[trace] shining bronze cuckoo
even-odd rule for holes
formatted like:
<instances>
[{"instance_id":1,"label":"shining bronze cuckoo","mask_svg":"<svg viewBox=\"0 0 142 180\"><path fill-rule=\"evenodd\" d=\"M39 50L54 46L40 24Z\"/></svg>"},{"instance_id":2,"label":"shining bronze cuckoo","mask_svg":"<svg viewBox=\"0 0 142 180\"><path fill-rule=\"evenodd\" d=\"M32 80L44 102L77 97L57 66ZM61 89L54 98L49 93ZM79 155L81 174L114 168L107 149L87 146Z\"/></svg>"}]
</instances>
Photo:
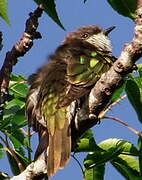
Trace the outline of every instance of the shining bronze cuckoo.
<instances>
[{"instance_id":1,"label":"shining bronze cuckoo","mask_svg":"<svg viewBox=\"0 0 142 180\"><path fill-rule=\"evenodd\" d=\"M35 131L39 133L39 145L36 152L35 157L36 159L41 153L45 152L47 155L47 171L48 177L52 177L59 169L64 168L67 164L70 158L72 145L71 138L71 121L74 121L74 119L69 118L68 114L70 109L69 108L71 103L80 99L84 96L89 95L89 93L96 82L101 76L104 73L110 68L115 58L112 54L111 42L108 37L108 35L115 27L111 27L105 30L97 26L93 25L85 26L78 29L74 32L68 34L65 39L62 43L56 50L54 54L49 57L47 64L42 66L36 73L31 76L30 81L31 85L28 96L27 101L27 113L29 125L32 126Z\"/></svg>"}]
</instances>

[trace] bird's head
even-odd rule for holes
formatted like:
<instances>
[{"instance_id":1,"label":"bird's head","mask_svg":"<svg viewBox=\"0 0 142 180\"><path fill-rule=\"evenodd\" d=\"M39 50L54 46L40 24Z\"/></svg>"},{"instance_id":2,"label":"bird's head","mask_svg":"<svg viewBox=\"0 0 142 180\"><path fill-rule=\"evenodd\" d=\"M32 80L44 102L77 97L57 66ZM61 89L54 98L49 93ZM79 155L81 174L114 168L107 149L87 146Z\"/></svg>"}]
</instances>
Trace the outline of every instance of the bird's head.
<instances>
[{"instance_id":1,"label":"bird's head","mask_svg":"<svg viewBox=\"0 0 142 180\"><path fill-rule=\"evenodd\" d=\"M105 30L97 26L93 25L88 25L90 26L83 26L78 29L74 32L69 33L66 37L63 43L64 44L69 44L76 41L80 41L87 45L89 45L94 47L100 51L106 51L111 52L112 50L111 45L111 41L109 40L108 35L115 27L113 26Z\"/></svg>"}]
</instances>

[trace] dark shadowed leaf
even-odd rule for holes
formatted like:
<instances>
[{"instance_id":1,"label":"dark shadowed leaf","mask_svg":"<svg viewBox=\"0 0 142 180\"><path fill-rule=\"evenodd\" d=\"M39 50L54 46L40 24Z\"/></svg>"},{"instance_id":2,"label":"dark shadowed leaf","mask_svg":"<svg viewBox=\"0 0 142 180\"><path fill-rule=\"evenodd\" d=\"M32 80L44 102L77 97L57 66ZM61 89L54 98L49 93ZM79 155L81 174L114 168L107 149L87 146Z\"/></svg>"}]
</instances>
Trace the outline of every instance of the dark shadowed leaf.
<instances>
[{"instance_id":1,"label":"dark shadowed leaf","mask_svg":"<svg viewBox=\"0 0 142 180\"><path fill-rule=\"evenodd\" d=\"M23 171L27 165L27 163L25 163L21 157L22 156L18 156L20 155L14 151L12 152L14 153L7 152L7 155L10 166L12 171L14 175L18 175L21 171L22 170Z\"/></svg>"},{"instance_id":2,"label":"dark shadowed leaf","mask_svg":"<svg viewBox=\"0 0 142 180\"><path fill-rule=\"evenodd\" d=\"M20 172L20 170L18 166L18 163L13 156L12 154L11 156L11 154L7 152L7 155L9 163L11 170L14 175L18 175Z\"/></svg>"},{"instance_id":3,"label":"dark shadowed leaf","mask_svg":"<svg viewBox=\"0 0 142 180\"><path fill-rule=\"evenodd\" d=\"M107 0L108 2L114 10L115 10L120 14L124 16L128 17L132 19L135 19L136 15L135 13L136 7L136 2L138 1L134 0Z\"/></svg>"},{"instance_id":4,"label":"dark shadowed leaf","mask_svg":"<svg viewBox=\"0 0 142 180\"><path fill-rule=\"evenodd\" d=\"M119 155L118 157L111 161L112 165L128 180L141 180L142 178L142 176L140 176L139 171L139 164L138 159L137 159L132 156L128 155Z\"/></svg>"},{"instance_id":5,"label":"dark shadowed leaf","mask_svg":"<svg viewBox=\"0 0 142 180\"><path fill-rule=\"evenodd\" d=\"M89 169L85 169L85 180L103 180L104 179L105 165L106 164L103 164Z\"/></svg>"},{"instance_id":6,"label":"dark shadowed leaf","mask_svg":"<svg viewBox=\"0 0 142 180\"><path fill-rule=\"evenodd\" d=\"M27 142L25 141L27 141L21 129L14 129L16 130L12 129L14 130L10 133L7 133L8 138L9 137L13 144L15 149L19 149L22 145L26 147L27 147Z\"/></svg>"},{"instance_id":7,"label":"dark shadowed leaf","mask_svg":"<svg viewBox=\"0 0 142 180\"><path fill-rule=\"evenodd\" d=\"M140 174L142 174L142 137L140 135L138 139L138 143L139 155L139 164Z\"/></svg>"},{"instance_id":8,"label":"dark shadowed leaf","mask_svg":"<svg viewBox=\"0 0 142 180\"><path fill-rule=\"evenodd\" d=\"M139 86L138 88L138 84L133 80L128 80L126 83L126 87L125 89L129 100L136 112L139 120L142 124L142 104L141 95L142 91L141 93Z\"/></svg>"},{"instance_id":9,"label":"dark shadowed leaf","mask_svg":"<svg viewBox=\"0 0 142 180\"><path fill-rule=\"evenodd\" d=\"M64 27L61 22L59 18L57 13L56 8L55 0L34 0L38 5L42 4L44 8L46 13L59 25L63 30L64 28Z\"/></svg>"},{"instance_id":10,"label":"dark shadowed leaf","mask_svg":"<svg viewBox=\"0 0 142 180\"><path fill-rule=\"evenodd\" d=\"M138 64L137 66L138 68L139 75L142 79L142 64Z\"/></svg>"},{"instance_id":11,"label":"dark shadowed leaf","mask_svg":"<svg viewBox=\"0 0 142 180\"><path fill-rule=\"evenodd\" d=\"M15 127L16 125L18 129L19 128L23 127L27 125L27 120L25 116L25 109L23 108L24 109L20 110L12 117L11 122Z\"/></svg>"},{"instance_id":12,"label":"dark shadowed leaf","mask_svg":"<svg viewBox=\"0 0 142 180\"><path fill-rule=\"evenodd\" d=\"M10 25L10 20L9 20L7 12L8 4L7 0L0 0L0 15L6 22L6 23Z\"/></svg>"},{"instance_id":13,"label":"dark shadowed leaf","mask_svg":"<svg viewBox=\"0 0 142 180\"><path fill-rule=\"evenodd\" d=\"M3 131L7 128L8 128L9 125L11 121L11 117L7 117L9 118L5 118L0 121L0 130Z\"/></svg>"}]
</instances>

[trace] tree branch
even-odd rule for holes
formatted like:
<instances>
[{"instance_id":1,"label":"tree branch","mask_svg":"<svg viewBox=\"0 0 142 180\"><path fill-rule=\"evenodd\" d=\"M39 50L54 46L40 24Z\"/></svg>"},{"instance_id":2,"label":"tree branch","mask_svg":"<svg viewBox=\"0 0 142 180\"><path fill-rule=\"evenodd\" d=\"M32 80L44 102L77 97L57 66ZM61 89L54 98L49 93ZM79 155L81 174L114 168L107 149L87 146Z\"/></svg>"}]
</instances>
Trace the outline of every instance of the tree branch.
<instances>
[{"instance_id":1,"label":"tree branch","mask_svg":"<svg viewBox=\"0 0 142 180\"><path fill-rule=\"evenodd\" d=\"M38 18L41 17L43 10L41 6L39 6L34 12L29 14L30 18L26 21L26 25L24 33L19 42L18 42L12 47L11 51L7 52L6 55L3 65L0 71L0 83L1 101L0 103L4 103L5 99L5 97L4 95L7 90L9 84L10 76L11 73L14 65L17 63L19 57L23 56L30 50L33 45L33 40L36 39L41 38L41 37L40 33L36 31L38 26ZM1 37L1 33L0 35L0 39L2 39Z\"/></svg>"},{"instance_id":2,"label":"tree branch","mask_svg":"<svg viewBox=\"0 0 142 180\"><path fill-rule=\"evenodd\" d=\"M88 104L89 108L85 108L83 108L87 110L85 112L82 108L80 111L82 112L78 115L79 126L78 130L73 131L73 140L80 137L84 132L95 125L99 122L99 117L98 119L99 114L103 111L104 108L108 103L112 95L116 89L120 86L123 81L124 77L125 77L131 72L134 70L134 65L137 60L142 56L142 4L142 0L138 0L138 7L136 11L136 16L134 32L135 34L133 39L130 43L125 45L123 51L122 51L120 56L115 62L108 72L102 75L102 76L95 85L91 91L90 96L89 94ZM89 118L84 119L85 114L87 114L88 112Z\"/></svg>"},{"instance_id":3,"label":"tree branch","mask_svg":"<svg viewBox=\"0 0 142 180\"><path fill-rule=\"evenodd\" d=\"M103 74L99 81L96 84L92 90L90 94L89 98L80 110L80 111L77 115L77 117L79 121L78 129L74 128L71 129L75 130L72 133L72 141L74 145L76 141L85 131L93 126L98 123L99 119L97 118L100 113L104 108L109 101L111 97L114 92L120 85L123 80L128 74L129 73L133 71L134 64L142 55L142 4L142 0L138 0L137 16L135 22L135 35L133 39L129 44L125 45L124 49L121 54L117 61L116 61L107 73ZM21 174L10 179L13 180L21 180L19 179L26 180L31 180L37 177L42 174L45 175L46 171L46 162L44 158L44 154L42 154L36 161L31 163ZM34 171L36 165L38 168ZM86 117L89 116L89 118ZM74 126L74 124L71 125ZM42 169L41 167L42 164Z\"/></svg>"},{"instance_id":4,"label":"tree branch","mask_svg":"<svg viewBox=\"0 0 142 180\"><path fill-rule=\"evenodd\" d=\"M33 162L27 166L27 168L21 173L17 176L12 177L10 180L40 180L46 176L47 176L47 170L46 166L47 168L45 157L43 153L35 162Z\"/></svg>"}]
</instances>

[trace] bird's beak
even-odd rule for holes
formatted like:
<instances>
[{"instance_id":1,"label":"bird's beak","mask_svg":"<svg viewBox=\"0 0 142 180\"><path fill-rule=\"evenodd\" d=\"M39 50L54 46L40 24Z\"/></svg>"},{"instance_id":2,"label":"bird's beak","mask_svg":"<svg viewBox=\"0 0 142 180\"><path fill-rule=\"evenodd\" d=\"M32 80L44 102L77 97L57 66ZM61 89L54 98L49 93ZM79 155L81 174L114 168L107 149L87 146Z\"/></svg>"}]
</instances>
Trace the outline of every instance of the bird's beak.
<instances>
[{"instance_id":1,"label":"bird's beak","mask_svg":"<svg viewBox=\"0 0 142 180\"><path fill-rule=\"evenodd\" d=\"M105 30L104 29L104 34L107 36L114 28L115 30L115 26L111 26L113 27L110 27Z\"/></svg>"}]
</instances>

